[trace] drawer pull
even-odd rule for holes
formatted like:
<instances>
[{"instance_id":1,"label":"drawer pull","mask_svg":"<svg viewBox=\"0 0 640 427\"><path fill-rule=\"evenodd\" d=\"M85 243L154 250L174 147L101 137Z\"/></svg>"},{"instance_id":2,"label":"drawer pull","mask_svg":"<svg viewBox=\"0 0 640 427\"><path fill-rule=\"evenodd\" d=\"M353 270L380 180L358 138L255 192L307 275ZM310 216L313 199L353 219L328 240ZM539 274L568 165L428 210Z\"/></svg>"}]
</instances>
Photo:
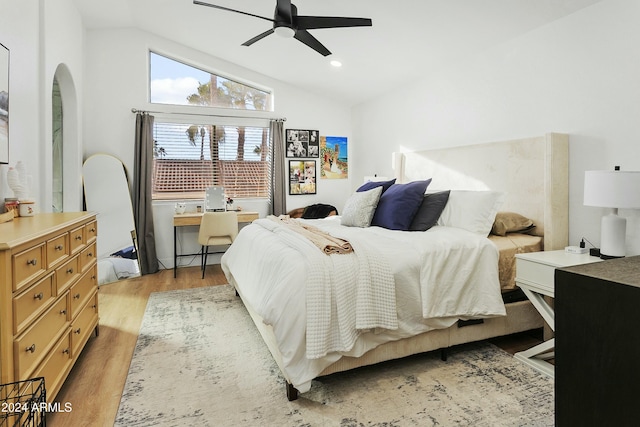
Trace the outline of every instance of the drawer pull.
<instances>
[{"instance_id":1,"label":"drawer pull","mask_svg":"<svg viewBox=\"0 0 640 427\"><path fill-rule=\"evenodd\" d=\"M81 235L77 235L76 237L75 235L75 240L82 240L82 236Z\"/></svg>"},{"instance_id":2,"label":"drawer pull","mask_svg":"<svg viewBox=\"0 0 640 427\"><path fill-rule=\"evenodd\" d=\"M90 253L87 253L87 257L93 257L93 253L92 252L88 252Z\"/></svg>"},{"instance_id":3,"label":"drawer pull","mask_svg":"<svg viewBox=\"0 0 640 427\"><path fill-rule=\"evenodd\" d=\"M81 330L81 328L79 328L73 332L76 334L80 334Z\"/></svg>"},{"instance_id":4,"label":"drawer pull","mask_svg":"<svg viewBox=\"0 0 640 427\"><path fill-rule=\"evenodd\" d=\"M67 348L61 351L63 352L61 353L65 354L69 354L70 351L69 348Z\"/></svg>"},{"instance_id":5,"label":"drawer pull","mask_svg":"<svg viewBox=\"0 0 640 427\"><path fill-rule=\"evenodd\" d=\"M97 308L97 305L95 304L90 307L94 309Z\"/></svg>"},{"instance_id":6,"label":"drawer pull","mask_svg":"<svg viewBox=\"0 0 640 427\"><path fill-rule=\"evenodd\" d=\"M30 345L32 346L26 347L25 351L28 352L34 353L36 349L36 345L34 344Z\"/></svg>"},{"instance_id":7,"label":"drawer pull","mask_svg":"<svg viewBox=\"0 0 640 427\"><path fill-rule=\"evenodd\" d=\"M91 228L90 231L91 233L95 233L96 231L95 227L93 228Z\"/></svg>"},{"instance_id":8,"label":"drawer pull","mask_svg":"<svg viewBox=\"0 0 640 427\"><path fill-rule=\"evenodd\" d=\"M80 299L80 295L81 297L80 293L78 293L74 295L73 298L76 299Z\"/></svg>"},{"instance_id":9,"label":"drawer pull","mask_svg":"<svg viewBox=\"0 0 640 427\"><path fill-rule=\"evenodd\" d=\"M73 272L73 268L70 268L66 270L66 273L69 274L73 274L74 270Z\"/></svg>"},{"instance_id":10,"label":"drawer pull","mask_svg":"<svg viewBox=\"0 0 640 427\"><path fill-rule=\"evenodd\" d=\"M66 315L67 312L66 309L62 309L61 311L60 309L60 314L62 315Z\"/></svg>"},{"instance_id":11,"label":"drawer pull","mask_svg":"<svg viewBox=\"0 0 640 427\"><path fill-rule=\"evenodd\" d=\"M37 259L31 259L26 261L27 265L31 265L36 266L37 264Z\"/></svg>"},{"instance_id":12,"label":"drawer pull","mask_svg":"<svg viewBox=\"0 0 640 427\"><path fill-rule=\"evenodd\" d=\"M62 245L56 245L54 249L58 251L65 249L64 248L64 246Z\"/></svg>"},{"instance_id":13,"label":"drawer pull","mask_svg":"<svg viewBox=\"0 0 640 427\"><path fill-rule=\"evenodd\" d=\"M42 292L39 293L34 295L34 299L42 300L44 296Z\"/></svg>"}]
</instances>

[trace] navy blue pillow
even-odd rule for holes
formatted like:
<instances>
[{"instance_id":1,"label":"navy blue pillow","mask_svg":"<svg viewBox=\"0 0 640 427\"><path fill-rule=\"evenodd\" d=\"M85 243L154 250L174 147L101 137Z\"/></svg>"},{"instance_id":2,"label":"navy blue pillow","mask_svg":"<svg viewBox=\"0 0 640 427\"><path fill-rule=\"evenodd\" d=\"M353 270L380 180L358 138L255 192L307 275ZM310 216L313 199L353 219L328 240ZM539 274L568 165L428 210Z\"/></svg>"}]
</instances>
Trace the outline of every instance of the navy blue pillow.
<instances>
[{"instance_id":1,"label":"navy blue pillow","mask_svg":"<svg viewBox=\"0 0 640 427\"><path fill-rule=\"evenodd\" d=\"M404 184L393 184L381 196L371 224L373 226L378 226L394 230L408 230L411 223L423 200L427 187L430 183L431 179L421 181L415 181Z\"/></svg>"},{"instance_id":2,"label":"navy blue pillow","mask_svg":"<svg viewBox=\"0 0 640 427\"><path fill-rule=\"evenodd\" d=\"M411 223L409 230L412 231L425 231L434 226L437 222L448 201L450 190L439 192L425 195L421 204Z\"/></svg>"},{"instance_id":3,"label":"navy blue pillow","mask_svg":"<svg viewBox=\"0 0 640 427\"><path fill-rule=\"evenodd\" d=\"M377 187L382 186L382 193L383 193L388 189L395 183L396 179L394 177L394 179L387 181L369 181L365 183L356 190L356 192L363 192Z\"/></svg>"}]
</instances>

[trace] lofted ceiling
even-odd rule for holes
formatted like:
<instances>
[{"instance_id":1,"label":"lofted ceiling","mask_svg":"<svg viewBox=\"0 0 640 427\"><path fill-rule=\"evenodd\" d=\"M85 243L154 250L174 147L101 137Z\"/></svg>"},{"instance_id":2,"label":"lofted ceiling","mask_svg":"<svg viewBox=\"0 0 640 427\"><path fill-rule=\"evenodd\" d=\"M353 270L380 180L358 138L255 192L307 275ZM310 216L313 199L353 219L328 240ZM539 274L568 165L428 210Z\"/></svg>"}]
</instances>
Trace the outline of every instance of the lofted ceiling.
<instances>
[{"instance_id":1,"label":"lofted ceiling","mask_svg":"<svg viewBox=\"0 0 640 427\"><path fill-rule=\"evenodd\" d=\"M388 90L389 81L410 81L421 76L427 70L500 44L573 13L601 0L294 0L299 15L339 16L372 18L373 27L309 30L312 34L331 51L332 55L324 57L296 40L282 38L274 34L248 47L240 46L247 40L271 28L271 23L257 18L193 4L192 0L74 0L87 29L138 28L312 92L324 95L348 105L360 103ZM214 4L266 17L273 18L276 0L201 0ZM335 69L329 63L333 58L341 61L343 66Z\"/></svg>"}]
</instances>

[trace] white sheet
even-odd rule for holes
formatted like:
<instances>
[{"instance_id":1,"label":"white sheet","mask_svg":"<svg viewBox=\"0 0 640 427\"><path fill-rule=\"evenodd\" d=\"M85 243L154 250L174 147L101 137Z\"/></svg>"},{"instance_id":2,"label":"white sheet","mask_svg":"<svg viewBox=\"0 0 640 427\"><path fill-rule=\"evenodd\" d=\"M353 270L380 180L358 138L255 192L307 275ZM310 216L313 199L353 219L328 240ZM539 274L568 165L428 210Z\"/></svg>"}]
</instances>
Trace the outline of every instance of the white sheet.
<instances>
[{"instance_id":1,"label":"white sheet","mask_svg":"<svg viewBox=\"0 0 640 427\"><path fill-rule=\"evenodd\" d=\"M321 220L307 220L312 224L336 236L360 241L372 248L377 248L391 266L396 285L396 305L398 309L398 330L375 330L360 334L349 352L333 352L320 359L307 359L305 344L307 316L305 300L307 282L314 260L282 241L271 232L256 224L244 227L233 244L222 258L222 267L230 283L237 287L245 300L273 329L283 360L285 375L300 392L308 391L312 380L324 369L343 355L358 357L381 343L414 335L433 329L449 327L460 318L489 317L505 315L498 277L498 250L488 239L461 229L437 226L426 232L403 232L374 227L364 229L340 226L340 217L331 217Z\"/></svg>"},{"instance_id":2,"label":"white sheet","mask_svg":"<svg viewBox=\"0 0 640 427\"><path fill-rule=\"evenodd\" d=\"M306 293L306 357L314 360L336 351L347 352L351 350L358 336L365 330L379 328L394 330L398 328L394 278L389 264L385 258L378 255L378 251L370 247L356 235L351 235L348 239L354 250L348 253L328 255L319 248L310 240L293 229L287 224L271 219L260 219L253 222L254 226L262 227L284 241L298 252L308 263L309 268L305 277ZM344 238L348 228L343 227L337 230L332 230L334 236ZM293 222L303 223L304 220L297 220Z\"/></svg>"}]
</instances>

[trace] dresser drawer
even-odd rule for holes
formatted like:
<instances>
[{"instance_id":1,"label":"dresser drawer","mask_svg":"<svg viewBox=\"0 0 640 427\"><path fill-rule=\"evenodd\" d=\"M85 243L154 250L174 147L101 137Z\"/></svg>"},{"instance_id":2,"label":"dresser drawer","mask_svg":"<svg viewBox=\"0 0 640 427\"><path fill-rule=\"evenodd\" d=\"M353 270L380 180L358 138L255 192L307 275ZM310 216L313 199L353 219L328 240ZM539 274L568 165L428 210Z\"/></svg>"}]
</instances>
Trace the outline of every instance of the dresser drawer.
<instances>
[{"instance_id":1,"label":"dresser drawer","mask_svg":"<svg viewBox=\"0 0 640 427\"><path fill-rule=\"evenodd\" d=\"M47 352L58 338L62 330L67 329L70 322L67 320L68 306L67 294L65 294L49 309L23 334L14 341L14 349L16 365L15 368L17 378L27 378L30 374L45 356Z\"/></svg>"},{"instance_id":2,"label":"dresser drawer","mask_svg":"<svg viewBox=\"0 0 640 427\"><path fill-rule=\"evenodd\" d=\"M78 313L80 308L84 305L93 294L97 288L96 269L95 263L81 278L77 283L73 285L70 291L71 311L71 318L74 319Z\"/></svg>"},{"instance_id":3,"label":"dresser drawer","mask_svg":"<svg viewBox=\"0 0 640 427\"><path fill-rule=\"evenodd\" d=\"M86 241L84 235L85 226L82 226L75 229L71 230L69 234L70 242L70 256L76 253L84 247Z\"/></svg>"},{"instance_id":4,"label":"dresser drawer","mask_svg":"<svg viewBox=\"0 0 640 427\"><path fill-rule=\"evenodd\" d=\"M56 276L57 290L58 294L62 293L72 285L77 279L80 275L81 272L78 263L78 256L75 256L60 267L56 269Z\"/></svg>"},{"instance_id":5,"label":"dresser drawer","mask_svg":"<svg viewBox=\"0 0 640 427\"><path fill-rule=\"evenodd\" d=\"M68 371L72 362L72 358L70 349L71 347L70 343L71 339L68 331L59 340L54 347L31 377L44 377L46 390L48 397L56 394L64 381Z\"/></svg>"},{"instance_id":6,"label":"dresser drawer","mask_svg":"<svg viewBox=\"0 0 640 427\"><path fill-rule=\"evenodd\" d=\"M29 284L28 283L46 270L45 259L45 244L43 243L29 249L14 255L13 258L13 290L15 291Z\"/></svg>"},{"instance_id":7,"label":"dresser drawer","mask_svg":"<svg viewBox=\"0 0 640 427\"><path fill-rule=\"evenodd\" d=\"M74 357L79 353L83 345L87 340L89 336L98 323L98 295L97 291L83 308L78 315L73 321L71 327L71 333L72 355Z\"/></svg>"},{"instance_id":8,"label":"dresser drawer","mask_svg":"<svg viewBox=\"0 0 640 427\"><path fill-rule=\"evenodd\" d=\"M24 292L13 299L14 319L14 327L13 331L15 335L19 334L51 304L55 300L56 294L56 290L53 273L51 273Z\"/></svg>"},{"instance_id":9,"label":"dresser drawer","mask_svg":"<svg viewBox=\"0 0 640 427\"><path fill-rule=\"evenodd\" d=\"M94 242L81 252L79 258L79 264L81 272L85 271L95 262L96 258L96 243Z\"/></svg>"},{"instance_id":10,"label":"dresser drawer","mask_svg":"<svg viewBox=\"0 0 640 427\"><path fill-rule=\"evenodd\" d=\"M90 243L96 240L97 238L97 221L93 221L88 223L85 225L85 243Z\"/></svg>"},{"instance_id":11,"label":"dresser drawer","mask_svg":"<svg viewBox=\"0 0 640 427\"><path fill-rule=\"evenodd\" d=\"M48 268L51 268L63 261L63 260L69 256L69 233L65 233L55 238L48 240L46 244L47 260Z\"/></svg>"}]
</instances>

